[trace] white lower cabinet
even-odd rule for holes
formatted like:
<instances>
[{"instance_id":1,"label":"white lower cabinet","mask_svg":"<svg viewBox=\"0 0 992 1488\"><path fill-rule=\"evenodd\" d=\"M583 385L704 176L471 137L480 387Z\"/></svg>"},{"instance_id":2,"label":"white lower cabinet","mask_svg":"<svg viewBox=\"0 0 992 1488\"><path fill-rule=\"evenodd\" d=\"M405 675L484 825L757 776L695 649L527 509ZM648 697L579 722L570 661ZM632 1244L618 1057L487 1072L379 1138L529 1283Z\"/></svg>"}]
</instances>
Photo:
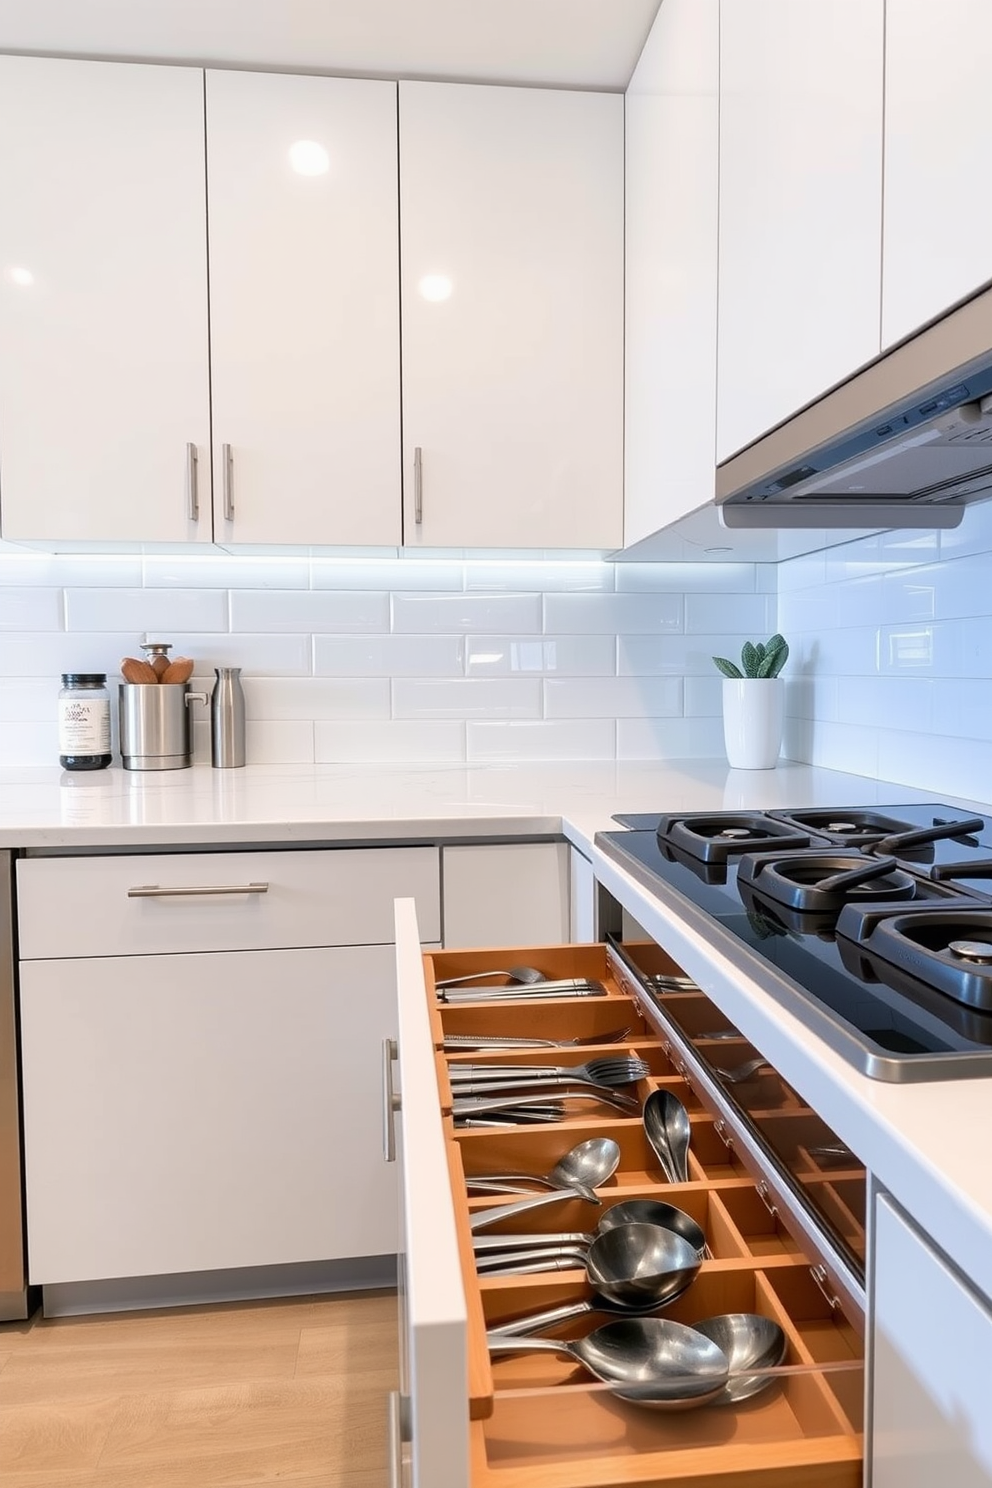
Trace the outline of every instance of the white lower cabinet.
<instances>
[{"instance_id":1,"label":"white lower cabinet","mask_svg":"<svg viewBox=\"0 0 992 1488\"><path fill-rule=\"evenodd\" d=\"M992 1309L966 1286L925 1236L914 1227L887 1197L878 1197L875 1214L873 1409L871 1488L989 1488L992 1483L992 1421L988 1400L989 1362L992 1357Z\"/></svg>"},{"instance_id":2,"label":"white lower cabinet","mask_svg":"<svg viewBox=\"0 0 992 1488\"><path fill-rule=\"evenodd\" d=\"M21 967L21 1003L30 1281L41 1284L283 1264L393 1253L396 1185L380 1158L377 1088L380 1042L394 1030L391 946L34 961Z\"/></svg>"},{"instance_id":3,"label":"white lower cabinet","mask_svg":"<svg viewBox=\"0 0 992 1488\"><path fill-rule=\"evenodd\" d=\"M532 843L482 844L446 846L442 852L443 896L443 937L446 948L495 945L511 942L524 945L556 943L570 937L569 849L566 843L538 842Z\"/></svg>"}]
</instances>

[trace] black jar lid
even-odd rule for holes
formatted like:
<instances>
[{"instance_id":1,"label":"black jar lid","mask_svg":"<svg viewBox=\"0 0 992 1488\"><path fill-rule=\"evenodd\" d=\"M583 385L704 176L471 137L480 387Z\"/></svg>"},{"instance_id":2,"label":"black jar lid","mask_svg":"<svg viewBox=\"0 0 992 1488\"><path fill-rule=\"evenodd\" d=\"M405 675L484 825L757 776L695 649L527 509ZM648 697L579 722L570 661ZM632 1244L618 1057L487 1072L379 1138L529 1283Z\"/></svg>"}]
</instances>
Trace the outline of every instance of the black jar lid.
<instances>
[{"instance_id":1,"label":"black jar lid","mask_svg":"<svg viewBox=\"0 0 992 1488\"><path fill-rule=\"evenodd\" d=\"M106 674L82 673L61 674L62 686L85 685L106 685Z\"/></svg>"}]
</instances>

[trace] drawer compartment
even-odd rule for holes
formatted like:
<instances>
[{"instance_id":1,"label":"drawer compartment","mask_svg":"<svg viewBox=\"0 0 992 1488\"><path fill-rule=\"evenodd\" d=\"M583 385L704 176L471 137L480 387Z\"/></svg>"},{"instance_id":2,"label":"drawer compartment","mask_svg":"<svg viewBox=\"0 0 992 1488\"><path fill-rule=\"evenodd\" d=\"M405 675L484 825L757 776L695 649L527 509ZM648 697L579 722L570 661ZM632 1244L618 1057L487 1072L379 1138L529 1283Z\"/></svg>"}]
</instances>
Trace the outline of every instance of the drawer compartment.
<instances>
[{"instance_id":1,"label":"drawer compartment","mask_svg":"<svg viewBox=\"0 0 992 1488\"><path fill-rule=\"evenodd\" d=\"M687 1184L668 1183L646 1139L641 1118L589 1105L549 1124L466 1129L443 1117L467 1308L469 1343L471 1488L608 1488L691 1484L706 1488L858 1488L862 1474L863 1351L858 1328L832 1307L812 1276L809 1260L761 1194L651 1028L644 1026L636 1000L625 996L609 973L603 948L595 947L430 954L424 957L426 992L435 1045L439 1109L450 1110L450 1069L469 1062L486 1066L579 1063L611 1046L462 1053L441 1050L444 1034L456 1029L567 1040L630 1026L632 1031L616 1046L644 1057L650 1072L627 1091L643 1100L653 1088L671 1088L689 1109L692 1127ZM654 1411L623 1402L566 1357L533 1353L489 1356L485 1330L564 1303L596 1301L582 1266L517 1276L476 1272L471 1217L514 1199L475 1191L465 1180L499 1172L546 1174L568 1148L591 1136L611 1136L620 1145L620 1167L598 1191L601 1208L575 1198L503 1221L476 1235L593 1232L605 1208L630 1197L660 1200L681 1207L703 1227L709 1250L692 1285L663 1314L688 1324L722 1312L756 1312L777 1320L787 1336L787 1372L756 1397L737 1406L710 1406L682 1412ZM531 964L554 976L599 976L607 986L606 997L445 1006L436 1000L435 979L490 967ZM768 1107L801 1122L812 1119L775 1075L770 1076ZM609 1318L591 1311L549 1330L550 1336L579 1337ZM843 1177L810 1165L810 1179L830 1184L846 1214L855 1207ZM713 1012L702 1009L701 1032L708 1032ZM728 1064L744 1056L728 1042Z\"/></svg>"},{"instance_id":2,"label":"drawer compartment","mask_svg":"<svg viewBox=\"0 0 992 1488\"><path fill-rule=\"evenodd\" d=\"M112 955L165 954L176 951L227 951L391 943L394 937L392 902L397 894L415 898L423 940L440 938L438 853L434 847L276 851L28 859L16 863L21 960Z\"/></svg>"}]
</instances>

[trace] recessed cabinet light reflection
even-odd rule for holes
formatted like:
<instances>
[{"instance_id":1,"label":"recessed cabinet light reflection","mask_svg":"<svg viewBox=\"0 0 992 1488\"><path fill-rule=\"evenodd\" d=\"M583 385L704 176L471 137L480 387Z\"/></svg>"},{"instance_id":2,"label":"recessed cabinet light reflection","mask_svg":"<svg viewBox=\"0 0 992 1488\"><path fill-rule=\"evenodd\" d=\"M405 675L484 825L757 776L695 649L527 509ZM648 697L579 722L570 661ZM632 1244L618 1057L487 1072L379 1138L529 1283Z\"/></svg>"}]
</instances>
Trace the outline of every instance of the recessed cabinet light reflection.
<instances>
[{"instance_id":1,"label":"recessed cabinet light reflection","mask_svg":"<svg viewBox=\"0 0 992 1488\"><path fill-rule=\"evenodd\" d=\"M452 281L446 275L432 274L423 277L418 283L418 291L425 300L432 302L441 302L447 300L452 295L453 289Z\"/></svg>"},{"instance_id":2,"label":"recessed cabinet light reflection","mask_svg":"<svg viewBox=\"0 0 992 1488\"><path fill-rule=\"evenodd\" d=\"M330 160L327 150L315 140L299 140L289 148L288 157L292 169L299 174L306 176L316 176L329 172Z\"/></svg>"},{"instance_id":3,"label":"recessed cabinet light reflection","mask_svg":"<svg viewBox=\"0 0 992 1488\"><path fill-rule=\"evenodd\" d=\"M34 284L34 274L24 266L8 266L5 271L5 276L9 282L21 287L28 287Z\"/></svg>"}]
</instances>

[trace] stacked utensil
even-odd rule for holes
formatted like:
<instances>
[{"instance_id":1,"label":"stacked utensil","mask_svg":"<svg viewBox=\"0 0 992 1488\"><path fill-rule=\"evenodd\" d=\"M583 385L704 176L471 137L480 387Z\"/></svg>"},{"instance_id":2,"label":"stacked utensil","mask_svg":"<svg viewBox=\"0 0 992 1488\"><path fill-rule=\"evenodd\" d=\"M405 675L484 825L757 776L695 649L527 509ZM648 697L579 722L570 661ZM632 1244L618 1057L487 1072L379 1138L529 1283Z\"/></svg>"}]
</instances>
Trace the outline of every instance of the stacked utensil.
<instances>
[{"instance_id":1,"label":"stacked utensil","mask_svg":"<svg viewBox=\"0 0 992 1488\"><path fill-rule=\"evenodd\" d=\"M506 1120L516 1120L522 1111L525 1118L536 1109L544 1120L560 1119L566 1100L586 1100L609 1106L625 1114L640 1114L640 1103L635 1097L624 1094L616 1087L635 1083L650 1072L646 1062L634 1056L617 1054L598 1058L575 1066L507 1065L486 1065L468 1064L448 1066L453 1095L452 1114L456 1125L499 1114ZM549 1104L546 1096L553 1091L560 1092L560 1099Z\"/></svg>"}]
</instances>

